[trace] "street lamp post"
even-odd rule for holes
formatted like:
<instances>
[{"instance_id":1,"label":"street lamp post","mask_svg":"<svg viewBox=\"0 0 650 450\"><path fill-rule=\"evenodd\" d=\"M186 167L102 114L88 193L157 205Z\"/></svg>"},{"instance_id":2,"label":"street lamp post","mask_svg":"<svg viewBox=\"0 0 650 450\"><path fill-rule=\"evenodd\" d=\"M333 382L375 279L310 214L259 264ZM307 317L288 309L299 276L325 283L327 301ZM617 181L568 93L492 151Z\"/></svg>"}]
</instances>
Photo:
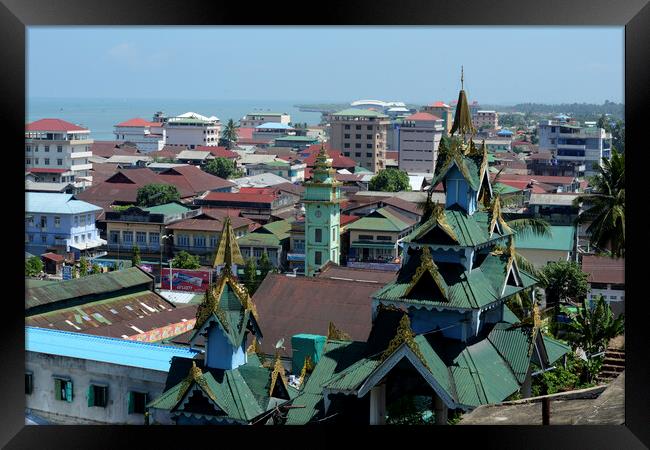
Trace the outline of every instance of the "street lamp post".
<instances>
[{"instance_id":1,"label":"street lamp post","mask_svg":"<svg viewBox=\"0 0 650 450\"><path fill-rule=\"evenodd\" d=\"M169 234L167 235L162 235L160 239L160 274L161 290L162 288L162 281L163 271L162 260L162 256L164 241L166 239L171 239L173 236L173 234ZM169 260L170 268L170 277L169 281L170 285L170 289L171 291L173 287L172 284L172 280L171 275L172 277L171 264L171 260Z\"/></svg>"}]
</instances>

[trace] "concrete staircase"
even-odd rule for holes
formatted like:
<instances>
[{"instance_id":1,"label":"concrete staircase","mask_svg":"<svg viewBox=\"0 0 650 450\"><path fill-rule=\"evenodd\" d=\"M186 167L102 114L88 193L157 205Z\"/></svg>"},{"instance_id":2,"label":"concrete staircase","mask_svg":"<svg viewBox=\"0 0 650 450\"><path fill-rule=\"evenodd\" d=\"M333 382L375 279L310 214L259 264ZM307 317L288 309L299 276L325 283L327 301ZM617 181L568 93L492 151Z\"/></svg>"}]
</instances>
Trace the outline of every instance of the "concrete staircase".
<instances>
[{"instance_id":1,"label":"concrete staircase","mask_svg":"<svg viewBox=\"0 0 650 450\"><path fill-rule=\"evenodd\" d=\"M609 348L605 353L602 368L597 378L598 382L602 382L606 383L617 377L621 373L625 370L625 350L615 349Z\"/></svg>"}]
</instances>

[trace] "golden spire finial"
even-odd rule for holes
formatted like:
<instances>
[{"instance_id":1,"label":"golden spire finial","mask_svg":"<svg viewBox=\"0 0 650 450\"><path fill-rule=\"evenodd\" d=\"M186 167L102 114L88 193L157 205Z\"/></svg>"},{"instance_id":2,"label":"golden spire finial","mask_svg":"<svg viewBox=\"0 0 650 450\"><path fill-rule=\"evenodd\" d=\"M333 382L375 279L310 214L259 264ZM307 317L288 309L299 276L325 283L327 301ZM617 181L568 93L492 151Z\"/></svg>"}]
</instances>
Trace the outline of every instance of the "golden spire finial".
<instances>
[{"instance_id":1,"label":"golden spire finial","mask_svg":"<svg viewBox=\"0 0 650 450\"><path fill-rule=\"evenodd\" d=\"M223 222L223 226L215 257L215 259L213 267L223 264L226 268L230 269L233 264L244 265L245 263L242 256L233 231L231 223L230 216L226 216Z\"/></svg>"},{"instance_id":2,"label":"golden spire finial","mask_svg":"<svg viewBox=\"0 0 650 450\"><path fill-rule=\"evenodd\" d=\"M405 343L417 357L418 357L425 367L429 368L425 358L422 354L419 347L414 341L415 333L411 330L410 321L408 314L404 313L397 328L396 333L386 349L382 354L379 361L382 362L395 352L401 345Z\"/></svg>"},{"instance_id":3,"label":"golden spire finial","mask_svg":"<svg viewBox=\"0 0 650 450\"><path fill-rule=\"evenodd\" d=\"M533 320L534 328L539 329L541 326L541 318L538 304L536 302L533 308Z\"/></svg>"},{"instance_id":4,"label":"golden spire finial","mask_svg":"<svg viewBox=\"0 0 650 450\"><path fill-rule=\"evenodd\" d=\"M461 90L464 90L464 74L463 65L461 65Z\"/></svg>"},{"instance_id":5,"label":"golden spire finial","mask_svg":"<svg viewBox=\"0 0 650 450\"><path fill-rule=\"evenodd\" d=\"M332 321L330 321L329 324L328 329L327 340L351 340L351 336L346 333L338 329Z\"/></svg>"}]
</instances>

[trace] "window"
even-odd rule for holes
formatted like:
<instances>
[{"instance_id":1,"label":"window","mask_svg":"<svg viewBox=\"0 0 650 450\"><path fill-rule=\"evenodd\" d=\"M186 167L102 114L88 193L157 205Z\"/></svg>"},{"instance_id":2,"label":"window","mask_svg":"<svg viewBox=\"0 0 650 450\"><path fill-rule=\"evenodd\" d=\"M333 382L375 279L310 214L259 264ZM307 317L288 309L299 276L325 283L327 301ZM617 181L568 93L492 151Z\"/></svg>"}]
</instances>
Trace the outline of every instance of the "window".
<instances>
[{"instance_id":1,"label":"window","mask_svg":"<svg viewBox=\"0 0 650 450\"><path fill-rule=\"evenodd\" d=\"M345 133L344 138L349 139L350 138L350 134L346 134Z\"/></svg>"},{"instance_id":2,"label":"window","mask_svg":"<svg viewBox=\"0 0 650 450\"><path fill-rule=\"evenodd\" d=\"M355 137L357 139L361 139L361 134L356 134Z\"/></svg>"},{"instance_id":3,"label":"window","mask_svg":"<svg viewBox=\"0 0 650 450\"><path fill-rule=\"evenodd\" d=\"M372 130L373 128L373 126L372 125L368 125L367 128L367 130Z\"/></svg>"},{"instance_id":4,"label":"window","mask_svg":"<svg viewBox=\"0 0 650 450\"><path fill-rule=\"evenodd\" d=\"M61 224L61 218L56 216L54 218L54 224L55 228L59 228Z\"/></svg>"},{"instance_id":5,"label":"window","mask_svg":"<svg viewBox=\"0 0 650 450\"><path fill-rule=\"evenodd\" d=\"M180 234L178 235L177 244L179 246L189 246L189 237L188 235Z\"/></svg>"},{"instance_id":6,"label":"window","mask_svg":"<svg viewBox=\"0 0 650 450\"><path fill-rule=\"evenodd\" d=\"M26 219L26 221L29 226L33 226L34 224L34 217L32 216L27 216Z\"/></svg>"},{"instance_id":7,"label":"window","mask_svg":"<svg viewBox=\"0 0 650 450\"><path fill-rule=\"evenodd\" d=\"M159 243L160 235L157 233L151 233L150 231L149 236L149 240L150 244L154 245L158 245Z\"/></svg>"},{"instance_id":8,"label":"window","mask_svg":"<svg viewBox=\"0 0 650 450\"><path fill-rule=\"evenodd\" d=\"M49 151L50 146L49 145L45 145L44 147L44 151L46 152L50 152Z\"/></svg>"},{"instance_id":9,"label":"window","mask_svg":"<svg viewBox=\"0 0 650 450\"><path fill-rule=\"evenodd\" d=\"M350 148L350 144L349 143L345 143L344 146L344 148Z\"/></svg>"},{"instance_id":10,"label":"window","mask_svg":"<svg viewBox=\"0 0 650 450\"><path fill-rule=\"evenodd\" d=\"M110 243L115 244L119 243L119 231L110 231Z\"/></svg>"},{"instance_id":11,"label":"window","mask_svg":"<svg viewBox=\"0 0 650 450\"><path fill-rule=\"evenodd\" d=\"M336 229L334 226L332 229L332 242L336 242Z\"/></svg>"},{"instance_id":12,"label":"window","mask_svg":"<svg viewBox=\"0 0 650 450\"><path fill-rule=\"evenodd\" d=\"M61 145L58 145L57 148L57 152L60 153L62 152L63 148Z\"/></svg>"},{"instance_id":13,"label":"window","mask_svg":"<svg viewBox=\"0 0 650 450\"><path fill-rule=\"evenodd\" d=\"M361 130L361 125L356 125L355 128L357 130Z\"/></svg>"},{"instance_id":14,"label":"window","mask_svg":"<svg viewBox=\"0 0 650 450\"><path fill-rule=\"evenodd\" d=\"M133 241L133 232L129 231L123 231L123 240L125 244L131 245Z\"/></svg>"},{"instance_id":15,"label":"window","mask_svg":"<svg viewBox=\"0 0 650 450\"><path fill-rule=\"evenodd\" d=\"M364 241L372 241L374 239L372 235L359 235L359 240Z\"/></svg>"},{"instance_id":16,"label":"window","mask_svg":"<svg viewBox=\"0 0 650 450\"><path fill-rule=\"evenodd\" d=\"M355 148L361 148L361 144L359 143L355 143Z\"/></svg>"},{"instance_id":17,"label":"window","mask_svg":"<svg viewBox=\"0 0 650 450\"><path fill-rule=\"evenodd\" d=\"M91 384L88 388L88 407L107 407L107 402L108 386L104 385L95 384Z\"/></svg>"},{"instance_id":18,"label":"window","mask_svg":"<svg viewBox=\"0 0 650 450\"><path fill-rule=\"evenodd\" d=\"M315 264L319 264L318 265L322 264L322 252L318 251L316 251L315 254Z\"/></svg>"},{"instance_id":19,"label":"window","mask_svg":"<svg viewBox=\"0 0 650 450\"><path fill-rule=\"evenodd\" d=\"M47 244L47 236L45 235L41 235L41 243L43 244Z\"/></svg>"},{"instance_id":20,"label":"window","mask_svg":"<svg viewBox=\"0 0 650 450\"><path fill-rule=\"evenodd\" d=\"M26 158L25 161L26 165L30 165L31 163L31 158Z\"/></svg>"},{"instance_id":21,"label":"window","mask_svg":"<svg viewBox=\"0 0 650 450\"><path fill-rule=\"evenodd\" d=\"M366 144L366 148L368 149L372 149L372 144Z\"/></svg>"},{"instance_id":22,"label":"window","mask_svg":"<svg viewBox=\"0 0 650 450\"><path fill-rule=\"evenodd\" d=\"M355 157L361 157L361 153L360 152L356 152L355 155Z\"/></svg>"},{"instance_id":23,"label":"window","mask_svg":"<svg viewBox=\"0 0 650 450\"><path fill-rule=\"evenodd\" d=\"M39 164L39 158L34 158L34 164Z\"/></svg>"},{"instance_id":24,"label":"window","mask_svg":"<svg viewBox=\"0 0 650 450\"><path fill-rule=\"evenodd\" d=\"M350 125L344 125L344 129L349 130L350 129Z\"/></svg>"},{"instance_id":25,"label":"window","mask_svg":"<svg viewBox=\"0 0 650 450\"><path fill-rule=\"evenodd\" d=\"M316 228L315 231L315 242L319 242L318 243L322 242L322 229L318 228Z\"/></svg>"},{"instance_id":26,"label":"window","mask_svg":"<svg viewBox=\"0 0 650 450\"><path fill-rule=\"evenodd\" d=\"M367 152L366 155L366 157L370 158L372 157L372 153L371 152Z\"/></svg>"},{"instance_id":27,"label":"window","mask_svg":"<svg viewBox=\"0 0 650 450\"><path fill-rule=\"evenodd\" d=\"M27 145L26 148L26 152L31 152L31 146Z\"/></svg>"},{"instance_id":28,"label":"window","mask_svg":"<svg viewBox=\"0 0 650 450\"><path fill-rule=\"evenodd\" d=\"M366 137L367 139L371 139L373 138L372 135L373 134L367 134Z\"/></svg>"},{"instance_id":29,"label":"window","mask_svg":"<svg viewBox=\"0 0 650 450\"><path fill-rule=\"evenodd\" d=\"M26 374L25 372L25 394L31 394L33 391L33 375L31 372L27 372Z\"/></svg>"},{"instance_id":30,"label":"window","mask_svg":"<svg viewBox=\"0 0 650 450\"><path fill-rule=\"evenodd\" d=\"M47 165L51 164L50 163L50 159L49 158L45 158L44 160L44 164Z\"/></svg>"},{"instance_id":31,"label":"window","mask_svg":"<svg viewBox=\"0 0 650 450\"><path fill-rule=\"evenodd\" d=\"M74 227L78 227L79 225L79 218L78 216L74 216Z\"/></svg>"},{"instance_id":32,"label":"window","mask_svg":"<svg viewBox=\"0 0 650 450\"><path fill-rule=\"evenodd\" d=\"M57 164L58 166L62 166L63 164L63 160L61 159L57 159Z\"/></svg>"},{"instance_id":33,"label":"window","mask_svg":"<svg viewBox=\"0 0 650 450\"><path fill-rule=\"evenodd\" d=\"M131 391L128 394L128 414L145 414L145 406L147 402L147 393Z\"/></svg>"},{"instance_id":34,"label":"window","mask_svg":"<svg viewBox=\"0 0 650 450\"><path fill-rule=\"evenodd\" d=\"M74 242L77 243L79 242L79 236L74 236Z\"/></svg>"},{"instance_id":35,"label":"window","mask_svg":"<svg viewBox=\"0 0 650 450\"><path fill-rule=\"evenodd\" d=\"M205 247L206 245L206 241L205 236L194 236L194 246L197 247Z\"/></svg>"},{"instance_id":36,"label":"window","mask_svg":"<svg viewBox=\"0 0 650 450\"><path fill-rule=\"evenodd\" d=\"M379 240L388 241L392 241L392 237L390 236L377 236L376 238L379 242Z\"/></svg>"},{"instance_id":37,"label":"window","mask_svg":"<svg viewBox=\"0 0 650 450\"><path fill-rule=\"evenodd\" d=\"M254 248L253 251L253 256L256 258L260 258L262 255L264 251L263 250L265 249L261 248Z\"/></svg>"},{"instance_id":38,"label":"window","mask_svg":"<svg viewBox=\"0 0 650 450\"><path fill-rule=\"evenodd\" d=\"M28 241L31 243L33 243L34 239L34 235L32 234L28 234Z\"/></svg>"},{"instance_id":39,"label":"window","mask_svg":"<svg viewBox=\"0 0 650 450\"><path fill-rule=\"evenodd\" d=\"M211 248L216 248L218 240L218 235L211 235L210 238L210 244L209 244Z\"/></svg>"},{"instance_id":40,"label":"window","mask_svg":"<svg viewBox=\"0 0 650 450\"><path fill-rule=\"evenodd\" d=\"M136 243L140 245L146 245L146 232L136 232Z\"/></svg>"},{"instance_id":41,"label":"window","mask_svg":"<svg viewBox=\"0 0 650 450\"><path fill-rule=\"evenodd\" d=\"M54 392L56 400L72 402L73 398L73 385L71 380L67 378L54 378L55 386Z\"/></svg>"}]
</instances>

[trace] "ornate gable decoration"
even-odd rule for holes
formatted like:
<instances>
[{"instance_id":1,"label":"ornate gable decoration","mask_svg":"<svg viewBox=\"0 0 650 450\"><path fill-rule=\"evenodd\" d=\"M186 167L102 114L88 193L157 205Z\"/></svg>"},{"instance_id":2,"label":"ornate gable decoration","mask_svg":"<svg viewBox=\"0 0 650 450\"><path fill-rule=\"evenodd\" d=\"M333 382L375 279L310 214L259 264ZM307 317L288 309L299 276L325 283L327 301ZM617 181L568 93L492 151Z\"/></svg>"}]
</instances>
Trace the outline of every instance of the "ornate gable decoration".
<instances>
[{"instance_id":1,"label":"ornate gable decoration","mask_svg":"<svg viewBox=\"0 0 650 450\"><path fill-rule=\"evenodd\" d=\"M310 355L307 355L300 373L299 381L298 386L302 386L305 378L307 374L312 372L314 368L315 367Z\"/></svg>"},{"instance_id":2,"label":"ornate gable decoration","mask_svg":"<svg viewBox=\"0 0 650 450\"><path fill-rule=\"evenodd\" d=\"M329 321L327 339L328 340L340 340L347 341L351 340L350 335L338 329L333 322Z\"/></svg>"},{"instance_id":3,"label":"ornate gable decoration","mask_svg":"<svg viewBox=\"0 0 650 450\"><path fill-rule=\"evenodd\" d=\"M409 295L419 283L422 277L425 273L429 274L440 291L441 295L445 300L449 300L448 295L448 288L446 283L440 274L436 265L433 261L428 247L424 246L422 249L422 254L420 258L421 262L408 286L407 290L402 297L406 299Z\"/></svg>"},{"instance_id":4,"label":"ornate gable decoration","mask_svg":"<svg viewBox=\"0 0 650 450\"><path fill-rule=\"evenodd\" d=\"M420 229L416 234L414 238L415 241L423 238L433 229L437 227L445 233L452 240L457 243L459 242L455 232L447 220L444 208L442 204L438 203L434 204L430 219L422 225Z\"/></svg>"},{"instance_id":5,"label":"ornate gable decoration","mask_svg":"<svg viewBox=\"0 0 650 450\"><path fill-rule=\"evenodd\" d=\"M277 381L279 377L284 385L285 390L288 392L287 388L288 384L285 375L285 370L280 358L279 352L276 352L274 366L273 364L273 369L271 373L271 381L269 391L269 397L271 397L275 387Z\"/></svg>"},{"instance_id":6,"label":"ornate gable decoration","mask_svg":"<svg viewBox=\"0 0 650 450\"><path fill-rule=\"evenodd\" d=\"M224 220L222 231L217 249L213 266L215 268L220 265L224 265L230 267L234 264L243 265L245 264L242 254L236 240L234 232L232 228L230 217L226 216Z\"/></svg>"},{"instance_id":7,"label":"ornate gable decoration","mask_svg":"<svg viewBox=\"0 0 650 450\"><path fill-rule=\"evenodd\" d=\"M512 233L512 229L508 226L507 222L503 218L501 213L500 198L498 194L494 199L491 206L490 215L491 220L490 221L489 230L490 238L494 234L497 223L499 226L499 234Z\"/></svg>"},{"instance_id":8,"label":"ornate gable decoration","mask_svg":"<svg viewBox=\"0 0 650 450\"><path fill-rule=\"evenodd\" d=\"M195 361L192 361L192 365L187 375L183 381L177 397L177 403L181 401L188 391L193 383L199 384L199 386L213 402L218 403L215 395L208 385L202 372L200 368L196 366Z\"/></svg>"},{"instance_id":9,"label":"ornate gable decoration","mask_svg":"<svg viewBox=\"0 0 650 450\"><path fill-rule=\"evenodd\" d=\"M384 361L394 353L404 342L420 360L427 369L430 369L426 361L414 339L415 334L413 332L410 326L410 321L407 314L404 314L400 321L395 335L384 352L381 354L380 362Z\"/></svg>"}]
</instances>

